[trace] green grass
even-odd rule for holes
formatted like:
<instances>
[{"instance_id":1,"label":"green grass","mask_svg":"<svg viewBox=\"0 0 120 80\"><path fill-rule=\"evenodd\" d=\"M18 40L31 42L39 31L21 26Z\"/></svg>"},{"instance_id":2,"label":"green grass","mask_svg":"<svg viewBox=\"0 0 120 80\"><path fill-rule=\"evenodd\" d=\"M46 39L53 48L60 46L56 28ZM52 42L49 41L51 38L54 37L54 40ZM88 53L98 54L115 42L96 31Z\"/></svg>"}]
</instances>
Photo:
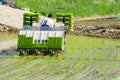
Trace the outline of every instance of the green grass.
<instances>
[{"instance_id":1,"label":"green grass","mask_svg":"<svg viewBox=\"0 0 120 80\"><path fill-rule=\"evenodd\" d=\"M120 57L119 59L120 55L117 55L113 60L113 56L116 54L119 54L120 48L120 40L101 38L91 37L76 35L67 35L67 43L65 46L66 52L62 54L59 54L59 56L54 55L54 56L30 56L18 56L18 52L14 55L9 56L6 58L1 58L0 61L0 80L43 80L67 80L103 80L107 78L108 76L112 75L113 80L114 79L116 79L119 77L120 73L120 71L115 72L120 66L120 61L119 63ZM94 72L97 71L97 73ZM103 76L100 75L103 74Z\"/></svg>"},{"instance_id":2,"label":"green grass","mask_svg":"<svg viewBox=\"0 0 120 80\"><path fill-rule=\"evenodd\" d=\"M0 41L5 40L13 40L17 39L17 34L2 34L4 35L0 35Z\"/></svg>"},{"instance_id":3,"label":"green grass","mask_svg":"<svg viewBox=\"0 0 120 80\"><path fill-rule=\"evenodd\" d=\"M96 14L101 15L115 14L119 14L120 12L120 7L119 9L120 1L120 0L25 0L27 1L21 0L16 0L18 6L23 7L29 8L30 10L34 12L38 12L43 14L45 15L49 13L53 13L55 14L59 12L63 12L72 13L76 16L84 17L89 16ZM62 8L58 10L55 9L58 8Z\"/></svg>"}]
</instances>

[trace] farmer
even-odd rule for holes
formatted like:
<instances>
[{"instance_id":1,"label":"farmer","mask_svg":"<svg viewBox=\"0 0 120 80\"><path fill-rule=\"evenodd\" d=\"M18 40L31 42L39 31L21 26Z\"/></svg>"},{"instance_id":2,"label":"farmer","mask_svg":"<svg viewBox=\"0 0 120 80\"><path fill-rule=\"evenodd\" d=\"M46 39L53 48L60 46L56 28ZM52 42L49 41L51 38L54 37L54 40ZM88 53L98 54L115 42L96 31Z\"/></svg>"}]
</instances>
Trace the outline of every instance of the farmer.
<instances>
[{"instance_id":1,"label":"farmer","mask_svg":"<svg viewBox=\"0 0 120 80\"><path fill-rule=\"evenodd\" d=\"M41 25L40 30L54 30L54 23L53 18L53 14L50 13L48 16L48 17L43 18L41 21Z\"/></svg>"},{"instance_id":2,"label":"farmer","mask_svg":"<svg viewBox=\"0 0 120 80\"><path fill-rule=\"evenodd\" d=\"M53 14L49 14L48 17L43 18L41 21L41 25L40 30L47 31L54 31L55 29L54 25L55 27L55 23L57 27L58 26L63 25L63 23L56 23L55 22L53 19ZM66 30L64 33L64 44L66 44Z\"/></svg>"}]
</instances>

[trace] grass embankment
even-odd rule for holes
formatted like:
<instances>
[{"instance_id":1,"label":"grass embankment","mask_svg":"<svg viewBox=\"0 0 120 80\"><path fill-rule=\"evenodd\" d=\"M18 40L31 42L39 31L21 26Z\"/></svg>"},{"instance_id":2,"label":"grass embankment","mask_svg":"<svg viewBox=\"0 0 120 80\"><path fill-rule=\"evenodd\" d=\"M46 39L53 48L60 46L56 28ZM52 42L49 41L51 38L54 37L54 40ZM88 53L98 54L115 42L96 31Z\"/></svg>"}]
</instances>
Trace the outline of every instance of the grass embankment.
<instances>
[{"instance_id":1,"label":"grass embankment","mask_svg":"<svg viewBox=\"0 0 120 80\"><path fill-rule=\"evenodd\" d=\"M75 35L68 35L67 38L67 43L65 46L66 51L65 53L58 56L24 56L22 57L18 56L18 54L10 56L7 58L0 59L0 80L34 80L66 80L101 80L108 79L108 80L112 79L112 78L116 80L119 76L119 74L120 62L117 60L120 60L120 42L119 40L107 39L103 38L87 37Z\"/></svg>"},{"instance_id":2,"label":"grass embankment","mask_svg":"<svg viewBox=\"0 0 120 80\"><path fill-rule=\"evenodd\" d=\"M17 39L17 34L12 34L14 33L10 34L11 33L7 34L4 34L0 35L0 41L7 40L13 40Z\"/></svg>"},{"instance_id":3,"label":"grass embankment","mask_svg":"<svg viewBox=\"0 0 120 80\"><path fill-rule=\"evenodd\" d=\"M20 6L25 7L30 9L30 10L34 12L38 12L44 14L52 13L63 12L72 13L76 16L84 17L89 16L96 14L101 15L116 14L120 13L120 7L119 9L120 1L120 0L25 0L27 1L21 0L16 0L16 1L19 7ZM58 11L57 12L56 8L63 8L61 9Z\"/></svg>"}]
</instances>

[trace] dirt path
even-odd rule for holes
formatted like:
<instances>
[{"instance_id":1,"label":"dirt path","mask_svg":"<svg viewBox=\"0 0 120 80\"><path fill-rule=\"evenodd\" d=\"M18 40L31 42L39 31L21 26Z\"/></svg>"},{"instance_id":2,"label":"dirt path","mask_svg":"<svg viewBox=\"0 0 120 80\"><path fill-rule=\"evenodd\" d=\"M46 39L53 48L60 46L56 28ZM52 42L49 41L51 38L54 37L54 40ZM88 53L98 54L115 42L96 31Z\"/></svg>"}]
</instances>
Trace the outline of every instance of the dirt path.
<instances>
[{"instance_id":1,"label":"dirt path","mask_svg":"<svg viewBox=\"0 0 120 80\"><path fill-rule=\"evenodd\" d=\"M0 49L3 50L16 49L17 49L17 40L9 40L7 41L0 41Z\"/></svg>"},{"instance_id":2,"label":"dirt path","mask_svg":"<svg viewBox=\"0 0 120 80\"><path fill-rule=\"evenodd\" d=\"M21 27L23 23L23 14L25 11L19 9L15 9L7 6L1 5L0 6L0 23L3 24L11 26L18 28L22 28Z\"/></svg>"}]
</instances>

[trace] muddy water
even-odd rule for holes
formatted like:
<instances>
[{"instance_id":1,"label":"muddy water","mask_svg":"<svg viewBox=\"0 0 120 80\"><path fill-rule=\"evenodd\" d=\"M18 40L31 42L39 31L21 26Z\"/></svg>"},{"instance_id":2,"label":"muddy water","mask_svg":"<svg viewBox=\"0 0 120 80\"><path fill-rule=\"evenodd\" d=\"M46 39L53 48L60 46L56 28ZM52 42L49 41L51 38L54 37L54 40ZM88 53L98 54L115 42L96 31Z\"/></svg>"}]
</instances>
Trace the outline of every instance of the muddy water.
<instances>
[{"instance_id":1,"label":"muddy water","mask_svg":"<svg viewBox=\"0 0 120 80\"><path fill-rule=\"evenodd\" d=\"M6 50L0 49L0 58L4 58L8 56L9 55L16 54L18 52L17 49Z\"/></svg>"},{"instance_id":2,"label":"muddy water","mask_svg":"<svg viewBox=\"0 0 120 80\"><path fill-rule=\"evenodd\" d=\"M4 55L5 56L13 54L17 52L17 40L10 40L8 41L0 41L0 46L1 44L0 49L0 57L1 55L0 59L2 56L2 59Z\"/></svg>"},{"instance_id":3,"label":"muddy water","mask_svg":"<svg viewBox=\"0 0 120 80\"><path fill-rule=\"evenodd\" d=\"M76 20L74 23L75 26L101 26L107 28L119 28L120 30L120 20L86 20L82 21Z\"/></svg>"},{"instance_id":4,"label":"muddy water","mask_svg":"<svg viewBox=\"0 0 120 80\"><path fill-rule=\"evenodd\" d=\"M90 36L94 36L101 37L109 38L120 39L120 21L118 20L88 20L84 21L75 21L74 23L74 27L75 25L73 33L78 34Z\"/></svg>"}]
</instances>

